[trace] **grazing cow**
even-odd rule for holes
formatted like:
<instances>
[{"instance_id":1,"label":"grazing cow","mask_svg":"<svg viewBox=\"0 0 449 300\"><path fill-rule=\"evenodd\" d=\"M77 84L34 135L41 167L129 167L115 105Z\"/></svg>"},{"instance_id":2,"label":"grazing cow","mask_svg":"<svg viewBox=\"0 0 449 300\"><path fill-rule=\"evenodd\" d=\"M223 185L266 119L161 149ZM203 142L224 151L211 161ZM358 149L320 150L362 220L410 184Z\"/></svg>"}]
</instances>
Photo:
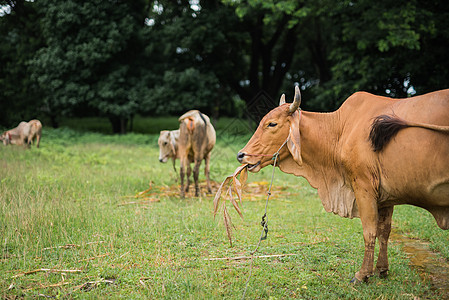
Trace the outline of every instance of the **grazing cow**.
<instances>
[{"instance_id":1,"label":"grazing cow","mask_svg":"<svg viewBox=\"0 0 449 300\"><path fill-rule=\"evenodd\" d=\"M179 157L178 146L178 142L180 130L174 130L170 131L166 130L160 131L160 136L158 140L159 148L160 149L159 160L162 163L166 163L170 157L173 163L173 167L176 174L175 160Z\"/></svg>"},{"instance_id":2,"label":"grazing cow","mask_svg":"<svg viewBox=\"0 0 449 300\"><path fill-rule=\"evenodd\" d=\"M248 171L257 172L262 168L273 163L272 156L279 148L279 167L283 172L305 177L313 188L317 188L325 210L347 218L360 217L363 229L365 252L363 262L352 282L364 282L373 274L375 241L379 240L379 253L375 272L382 276L386 276L388 272L387 244L390 232L394 205L409 204L426 209L433 215L439 227L443 229L449 229L449 89L405 99L393 99L374 95L364 92L358 92L349 97L336 112L328 113L313 113L299 110L300 92L296 86L294 103L286 104L283 95L279 106L268 113L261 121L256 131L245 147L236 155L239 162L248 164Z\"/></svg>"},{"instance_id":3,"label":"grazing cow","mask_svg":"<svg viewBox=\"0 0 449 300\"><path fill-rule=\"evenodd\" d=\"M180 161L181 193L181 196L184 197L189 188L190 181L189 177L191 172L190 163L194 161L194 166L193 173L195 185L195 196L199 196L199 189L198 182L199 170L201 162L204 158L205 164L205 173L207 181L207 188L209 193L211 193L211 187L209 175L211 150L213 149L216 141L216 137L215 130L210 121L209 117L197 110L191 110L184 114L179 118L180 126L180 131L178 148ZM187 174L187 184L184 188L184 175Z\"/></svg>"},{"instance_id":4,"label":"grazing cow","mask_svg":"<svg viewBox=\"0 0 449 300\"><path fill-rule=\"evenodd\" d=\"M32 143L36 140L36 146L38 149L42 132L42 123L38 120L32 120L28 122L21 121L17 127L10 130L6 131L0 136L0 140L2 140L4 145L13 144L19 145L23 145L29 148Z\"/></svg>"}]
</instances>

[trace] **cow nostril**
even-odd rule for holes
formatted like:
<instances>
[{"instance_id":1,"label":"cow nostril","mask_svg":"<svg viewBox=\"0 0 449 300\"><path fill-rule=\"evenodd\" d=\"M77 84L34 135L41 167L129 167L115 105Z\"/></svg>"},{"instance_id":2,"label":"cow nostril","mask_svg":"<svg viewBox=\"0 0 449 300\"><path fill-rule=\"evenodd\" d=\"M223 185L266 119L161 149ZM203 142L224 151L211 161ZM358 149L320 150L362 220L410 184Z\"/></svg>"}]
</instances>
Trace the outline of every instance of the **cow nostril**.
<instances>
[{"instance_id":1,"label":"cow nostril","mask_svg":"<svg viewBox=\"0 0 449 300\"><path fill-rule=\"evenodd\" d=\"M240 162L242 162L245 155L245 153L239 152L238 152L237 156L237 160Z\"/></svg>"},{"instance_id":2,"label":"cow nostril","mask_svg":"<svg viewBox=\"0 0 449 300\"><path fill-rule=\"evenodd\" d=\"M163 162L163 159L159 159L160 162Z\"/></svg>"}]
</instances>

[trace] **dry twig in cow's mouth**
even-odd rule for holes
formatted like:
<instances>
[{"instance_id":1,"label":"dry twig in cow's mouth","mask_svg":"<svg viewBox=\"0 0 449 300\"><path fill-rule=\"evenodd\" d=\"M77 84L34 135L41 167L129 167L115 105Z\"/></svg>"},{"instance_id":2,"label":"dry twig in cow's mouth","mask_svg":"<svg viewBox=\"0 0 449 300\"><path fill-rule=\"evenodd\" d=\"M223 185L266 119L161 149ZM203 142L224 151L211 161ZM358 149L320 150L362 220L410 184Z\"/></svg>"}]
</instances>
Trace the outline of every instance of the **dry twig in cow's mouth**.
<instances>
[{"instance_id":1,"label":"dry twig in cow's mouth","mask_svg":"<svg viewBox=\"0 0 449 300\"><path fill-rule=\"evenodd\" d=\"M245 164L238 167L233 174L226 177L220 186L215 196L214 201L214 217L216 216L218 209L220 200L222 194L225 190L230 202L231 202L238 213L243 218L239 204L233 195L235 193L240 203L242 202L242 190L248 176L248 164ZM232 245L232 229L231 227L232 223L224 201L223 202L223 216L227 234L231 247ZM240 174L240 179L236 178Z\"/></svg>"}]
</instances>

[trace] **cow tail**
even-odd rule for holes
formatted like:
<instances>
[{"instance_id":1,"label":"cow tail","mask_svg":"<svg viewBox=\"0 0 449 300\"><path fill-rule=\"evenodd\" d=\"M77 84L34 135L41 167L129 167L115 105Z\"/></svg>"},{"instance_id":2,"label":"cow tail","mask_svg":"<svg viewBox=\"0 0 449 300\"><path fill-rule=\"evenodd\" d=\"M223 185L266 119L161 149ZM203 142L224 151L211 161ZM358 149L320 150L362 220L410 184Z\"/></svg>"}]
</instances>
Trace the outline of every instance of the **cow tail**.
<instances>
[{"instance_id":1,"label":"cow tail","mask_svg":"<svg viewBox=\"0 0 449 300\"><path fill-rule=\"evenodd\" d=\"M207 136L206 131L207 133L207 130L208 124L206 120L201 112L199 112L199 115L202 120L203 121L205 125L203 129L204 129L205 134L206 134L206 138Z\"/></svg>"},{"instance_id":2,"label":"cow tail","mask_svg":"<svg viewBox=\"0 0 449 300\"><path fill-rule=\"evenodd\" d=\"M184 123L186 124L187 129L190 134L192 134L195 128L195 121L192 117L188 117L184 119Z\"/></svg>"},{"instance_id":3,"label":"cow tail","mask_svg":"<svg viewBox=\"0 0 449 300\"><path fill-rule=\"evenodd\" d=\"M202 120L207 127L207 122L204 117L202 113L200 112L199 111L199 115Z\"/></svg>"},{"instance_id":4,"label":"cow tail","mask_svg":"<svg viewBox=\"0 0 449 300\"><path fill-rule=\"evenodd\" d=\"M375 152L381 151L384 147L400 130L409 126L407 122L397 117L385 115L381 115L375 118L371 126L369 137L372 147Z\"/></svg>"}]
</instances>

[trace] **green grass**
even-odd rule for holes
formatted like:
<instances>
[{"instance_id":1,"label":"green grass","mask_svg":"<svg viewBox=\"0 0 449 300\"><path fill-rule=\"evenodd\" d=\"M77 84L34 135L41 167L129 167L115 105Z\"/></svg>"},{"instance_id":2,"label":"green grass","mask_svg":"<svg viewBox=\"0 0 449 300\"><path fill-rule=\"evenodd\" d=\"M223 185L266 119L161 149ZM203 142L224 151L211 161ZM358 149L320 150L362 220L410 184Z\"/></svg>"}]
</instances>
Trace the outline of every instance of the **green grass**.
<instances>
[{"instance_id":1,"label":"green grass","mask_svg":"<svg viewBox=\"0 0 449 300\"><path fill-rule=\"evenodd\" d=\"M213 218L213 195L202 194L200 198L188 197L182 201L177 195L176 176L170 165L158 163L157 135L135 134L115 136L61 129L55 130L45 128L40 149L25 150L20 147L0 147L0 296L7 298L21 297L33 298L43 295L59 298L202 299L241 299L250 268L250 261L211 261L206 259L247 255L254 249L260 233L260 219L264 211L265 199L263 192L242 202L244 221L228 206L235 226L233 247L229 246L221 217ZM348 283L360 266L363 256L363 238L359 219L348 220L325 212L315 190L303 180L276 170L273 193L268 209L269 230L268 239L261 244L258 255L291 254L296 255L277 258L256 259L246 299L262 298L267 299L410 299L417 298L439 299L438 293L412 268L398 243L391 243L389 250L391 268L389 279L371 278L368 284L353 286ZM394 213L394 227L414 237L430 240L433 248L449 258L447 233L438 229L430 215L424 211L410 207L400 207ZM235 154L249 138L222 133L219 137L212 159L211 177L219 183L236 168ZM129 197L148 188L151 181L156 202L131 203L139 200ZM83 272L66 274L41 272L15 277L23 272L41 268L79 270ZM267 168L260 173L249 175L249 181L259 183L270 179L271 169ZM58 248L70 244L77 247Z\"/></svg>"}]
</instances>

